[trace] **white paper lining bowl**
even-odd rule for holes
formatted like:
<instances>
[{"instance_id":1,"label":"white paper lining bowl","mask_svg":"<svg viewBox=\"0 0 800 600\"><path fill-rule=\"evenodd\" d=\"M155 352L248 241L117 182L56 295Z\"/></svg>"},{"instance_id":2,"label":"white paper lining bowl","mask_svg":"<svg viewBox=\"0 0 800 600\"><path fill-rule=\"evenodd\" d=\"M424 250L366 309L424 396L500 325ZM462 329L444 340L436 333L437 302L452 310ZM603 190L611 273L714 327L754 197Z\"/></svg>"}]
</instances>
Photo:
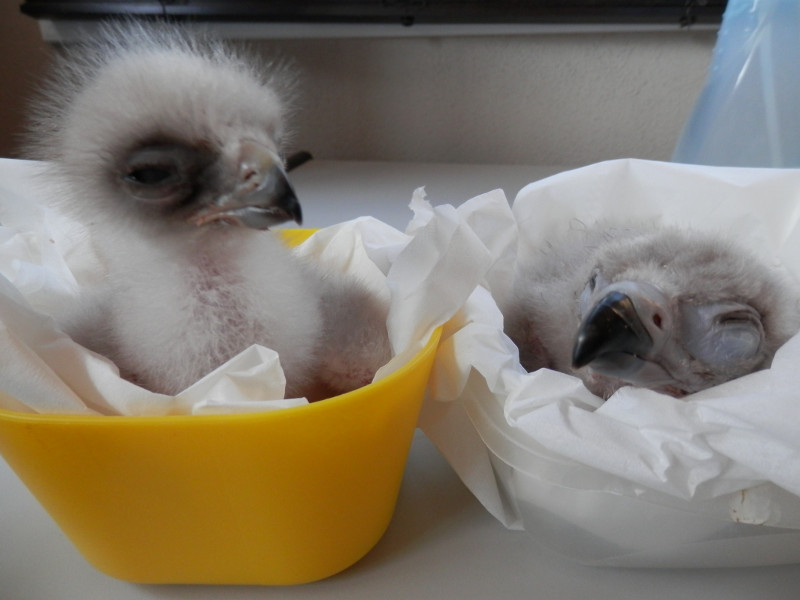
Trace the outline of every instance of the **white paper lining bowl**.
<instances>
[{"instance_id":1,"label":"white paper lining bowl","mask_svg":"<svg viewBox=\"0 0 800 600\"><path fill-rule=\"evenodd\" d=\"M422 426L484 506L507 527L524 530L551 549L585 564L632 567L727 567L800 562L800 374L800 338L794 337L776 356L772 368L679 400L636 388L624 388L605 403L588 392L577 378L547 370L528 374L519 366L514 345L502 334L502 318L492 296L480 287L445 332L434 371L434 393L423 411ZM501 294L517 249L524 252L529 240L577 220L585 224L600 218L624 217L730 233L800 280L800 171L789 170L723 169L628 160L597 164L531 184L519 193L512 212L504 215L498 202L473 206L471 218L484 238L494 240L496 268L487 278L487 287ZM506 229L519 228L519 239L498 246L489 222Z\"/></svg>"}]
</instances>

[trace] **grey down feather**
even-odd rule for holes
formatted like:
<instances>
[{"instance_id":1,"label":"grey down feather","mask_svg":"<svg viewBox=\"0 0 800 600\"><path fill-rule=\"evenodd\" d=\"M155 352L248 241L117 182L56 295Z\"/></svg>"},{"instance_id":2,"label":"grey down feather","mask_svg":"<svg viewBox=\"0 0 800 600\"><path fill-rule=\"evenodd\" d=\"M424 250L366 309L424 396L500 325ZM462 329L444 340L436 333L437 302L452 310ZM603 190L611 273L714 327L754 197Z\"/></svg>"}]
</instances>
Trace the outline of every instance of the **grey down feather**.
<instances>
[{"instance_id":1,"label":"grey down feather","mask_svg":"<svg viewBox=\"0 0 800 600\"><path fill-rule=\"evenodd\" d=\"M700 231L633 224L599 223L572 228L560 238L542 240L537 252L520 259L511 295L503 304L506 334L518 345L522 365L530 371L546 367L579 376L593 393L605 398L625 384L644 387L681 397L769 366L776 350L800 328L797 290L780 272L729 240Z\"/></svg>"}]
</instances>

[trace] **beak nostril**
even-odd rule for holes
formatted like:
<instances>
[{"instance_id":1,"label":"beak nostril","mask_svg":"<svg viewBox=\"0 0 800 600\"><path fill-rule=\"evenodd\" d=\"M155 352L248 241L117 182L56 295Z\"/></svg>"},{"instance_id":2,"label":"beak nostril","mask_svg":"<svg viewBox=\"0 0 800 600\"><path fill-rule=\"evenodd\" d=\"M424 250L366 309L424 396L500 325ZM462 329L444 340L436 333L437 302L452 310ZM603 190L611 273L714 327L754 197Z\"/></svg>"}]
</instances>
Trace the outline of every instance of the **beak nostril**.
<instances>
[{"instance_id":1,"label":"beak nostril","mask_svg":"<svg viewBox=\"0 0 800 600\"><path fill-rule=\"evenodd\" d=\"M660 328L661 330L663 321L662 317L659 313L655 313L652 318L652 322L659 330Z\"/></svg>"}]
</instances>

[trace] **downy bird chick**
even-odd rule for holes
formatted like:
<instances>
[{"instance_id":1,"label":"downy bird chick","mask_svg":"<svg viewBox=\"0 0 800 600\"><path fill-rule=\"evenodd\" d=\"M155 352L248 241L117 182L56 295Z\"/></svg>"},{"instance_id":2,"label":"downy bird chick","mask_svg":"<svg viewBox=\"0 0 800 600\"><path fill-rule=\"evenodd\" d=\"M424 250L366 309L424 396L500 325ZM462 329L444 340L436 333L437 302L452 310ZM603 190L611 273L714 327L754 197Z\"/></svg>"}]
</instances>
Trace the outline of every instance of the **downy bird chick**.
<instances>
[{"instance_id":1,"label":"downy bird chick","mask_svg":"<svg viewBox=\"0 0 800 600\"><path fill-rule=\"evenodd\" d=\"M287 69L257 64L219 41L171 25L126 23L106 25L98 38L66 52L56 65L54 76L32 107L30 157L50 161L46 176L59 186L58 206L84 223L108 272L101 284L85 289L77 305L58 316L65 329L80 343L114 360L123 376L155 392L174 395L254 343L277 350L287 378L287 395L317 399L365 385L391 356L385 324L387 309L358 282L298 258L268 229L275 224L301 220L301 207L288 181L280 158L290 74Z\"/></svg>"},{"instance_id":2,"label":"downy bird chick","mask_svg":"<svg viewBox=\"0 0 800 600\"><path fill-rule=\"evenodd\" d=\"M770 266L725 239L673 227L616 226L600 223L590 226L570 229L561 239L542 240L538 252L520 261L512 293L503 308L506 334L519 346L521 364L529 371L545 367L579 376L590 391L605 399L623 385L636 385L680 397L768 367L776 350L800 328L796 290Z\"/></svg>"}]
</instances>

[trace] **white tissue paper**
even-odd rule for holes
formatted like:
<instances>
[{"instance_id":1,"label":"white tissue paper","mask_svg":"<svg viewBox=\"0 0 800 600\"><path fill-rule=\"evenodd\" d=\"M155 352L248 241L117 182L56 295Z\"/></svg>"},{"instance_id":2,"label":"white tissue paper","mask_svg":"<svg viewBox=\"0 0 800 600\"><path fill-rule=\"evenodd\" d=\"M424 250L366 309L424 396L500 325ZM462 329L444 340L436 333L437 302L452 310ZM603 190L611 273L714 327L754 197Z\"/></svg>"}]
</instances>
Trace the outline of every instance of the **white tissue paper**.
<instances>
[{"instance_id":1,"label":"white tissue paper","mask_svg":"<svg viewBox=\"0 0 800 600\"><path fill-rule=\"evenodd\" d=\"M502 333L502 317L489 290L499 295L507 290L517 251L523 254L534 239L555 229L606 218L627 218L725 233L756 251L800 281L800 171L692 166L634 160L620 160L597 164L532 183L520 191L511 209L497 192L468 201L469 215L461 215L490 250L495 262L459 314L445 328L420 424L478 499L506 527L526 530L550 548L584 563L598 565L669 567L735 566L800 562L800 335L778 351L771 368L680 399L625 386L605 402L587 391L578 378L545 369L529 374L519 365L516 346Z\"/></svg>"},{"instance_id":2,"label":"white tissue paper","mask_svg":"<svg viewBox=\"0 0 800 600\"><path fill-rule=\"evenodd\" d=\"M285 381L276 352L260 346L252 346L174 397L155 394L119 377L117 368L108 360L81 347L56 328L54 321L45 314L52 305L76 295L82 283L102 276L102 262L96 257L86 230L48 205L47 199L58 192L41 187L37 177L38 163L0 159L0 409L25 412L147 416L261 411L305 404L306 399L283 399ZM423 348L434 329L453 317L490 265L489 256L471 257L477 245L471 228L445 208L432 209L421 189L414 193L412 227L417 235L406 234L374 219L365 217L320 230L295 250L340 271L353 273L389 302L388 326L394 357L375 375L378 380L400 367ZM462 256L472 258L471 270L453 268Z\"/></svg>"}]
</instances>

